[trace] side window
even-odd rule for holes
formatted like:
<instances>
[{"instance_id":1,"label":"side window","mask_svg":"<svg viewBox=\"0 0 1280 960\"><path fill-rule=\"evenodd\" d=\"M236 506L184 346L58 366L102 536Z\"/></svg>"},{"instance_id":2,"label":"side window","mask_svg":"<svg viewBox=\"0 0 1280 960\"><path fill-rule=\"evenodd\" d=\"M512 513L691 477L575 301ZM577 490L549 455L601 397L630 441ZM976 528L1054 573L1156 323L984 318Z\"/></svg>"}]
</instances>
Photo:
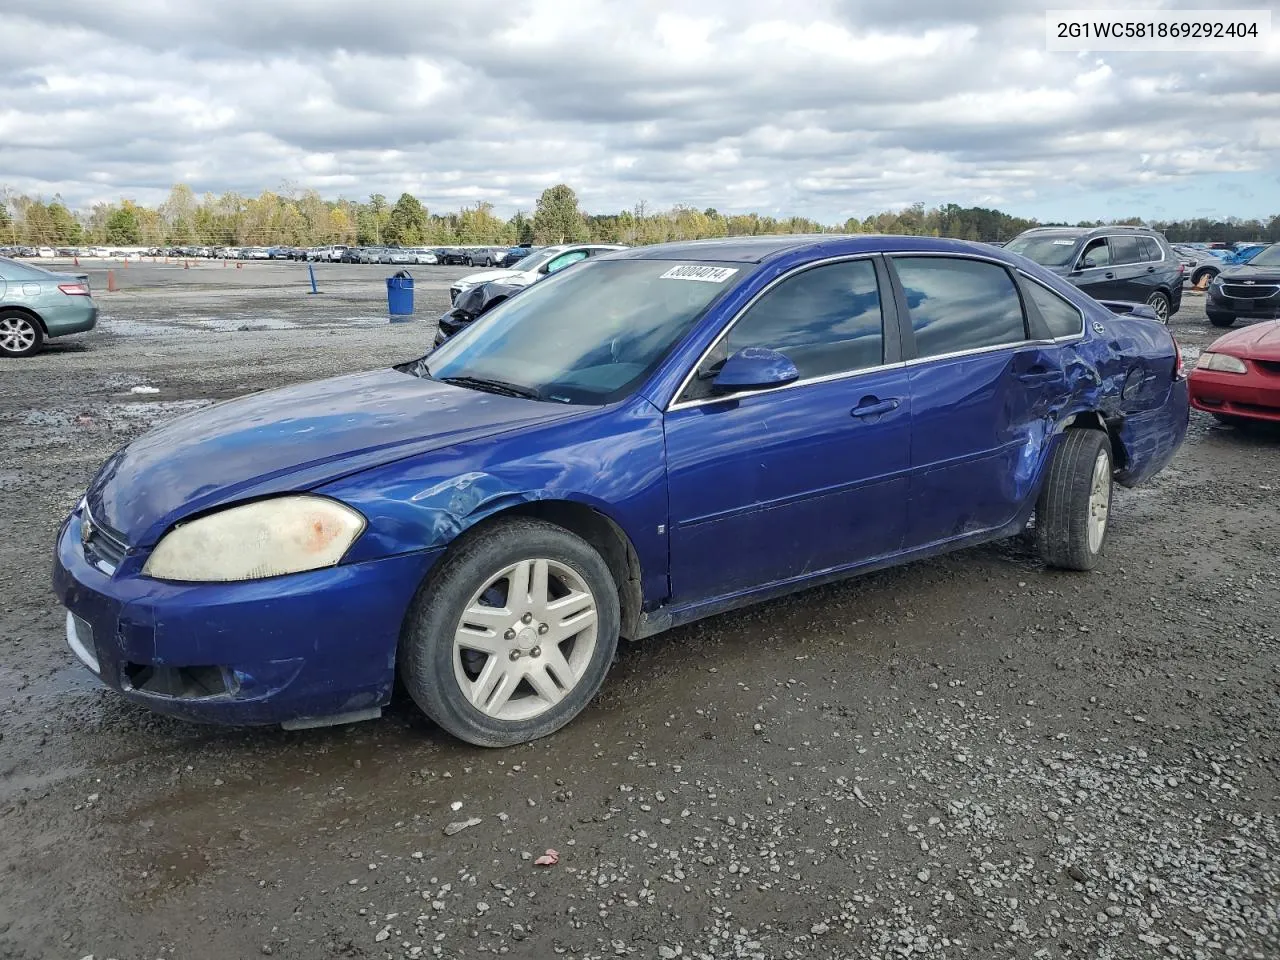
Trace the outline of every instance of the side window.
<instances>
[{"instance_id":1,"label":"side window","mask_svg":"<svg viewBox=\"0 0 1280 960\"><path fill-rule=\"evenodd\" d=\"M1138 238L1145 262L1153 262L1163 260L1163 252L1158 241L1155 238L1143 236Z\"/></svg>"},{"instance_id":2,"label":"side window","mask_svg":"<svg viewBox=\"0 0 1280 960\"><path fill-rule=\"evenodd\" d=\"M1110 266L1112 262L1106 239L1101 237L1089 242L1082 252L1078 267L1082 269Z\"/></svg>"},{"instance_id":3,"label":"side window","mask_svg":"<svg viewBox=\"0 0 1280 960\"><path fill-rule=\"evenodd\" d=\"M945 257L901 257L893 261L905 293L915 339L917 357L928 357L1026 340L1026 329L1020 296L1012 279L1002 266L982 261Z\"/></svg>"},{"instance_id":4,"label":"side window","mask_svg":"<svg viewBox=\"0 0 1280 960\"><path fill-rule=\"evenodd\" d=\"M1080 335L1083 331L1083 314L1073 305L1061 296L1036 282L1025 282L1024 287L1029 290L1030 298L1038 309L1053 338Z\"/></svg>"},{"instance_id":5,"label":"side window","mask_svg":"<svg viewBox=\"0 0 1280 960\"><path fill-rule=\"evenodd\" d=\"M589 254L584 250L569 251L554 259L548 264L547 269L548 274L554 273L581 260L586 258Z\"/></svg>"},{"instance_id":6,"label":"side window","mask_svg":"<svg viewBox=\"0 0 1280 960\"><path fill-rule=\"evenodd\" d=\"M1117 265L1134 264L1145 260L1139 244L1139 237L1128 235L1110 238L1110 243L1113 263Z\"/></svg>"},{"instance_id":7,"label":"side window","mask_svg":"<svg viewBox=\"0 0 1280 960\"><path fill-rule=\"evenodd\" d=\"M802 379L849 372L881 365L883 356L883 316L874 265L866 259L829 264L805 270L778 283L747 310L704 360L683 399L710 395L709 384L727 357L750 345L782 351L796 366Z\"/></svg>"}]
</instances>

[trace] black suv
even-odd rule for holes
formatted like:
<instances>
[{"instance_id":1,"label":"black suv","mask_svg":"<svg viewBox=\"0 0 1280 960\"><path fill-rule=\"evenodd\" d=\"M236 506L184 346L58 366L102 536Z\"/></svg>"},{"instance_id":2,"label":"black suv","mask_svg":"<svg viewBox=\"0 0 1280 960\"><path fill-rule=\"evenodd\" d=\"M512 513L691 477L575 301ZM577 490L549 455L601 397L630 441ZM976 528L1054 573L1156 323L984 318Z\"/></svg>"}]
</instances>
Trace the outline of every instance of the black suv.
<instances>
[{"instance_id":1,"label":"black suv","mask_svg":"<svg viewBox=\"0 0 1280 960\"><path fill-rule=\"evenodd\" d=\"M1185 267L1163 235L1149 228L1112 226L1093 228L1046 227L1026 230L1006 244L1005 249L1028 258L1061 276L1097 300L1138 302L1148 304L1165 323L1180 307Z\"/></svg>"},{"instance_id":2,"label":"black suv","mask_svg":"<svg viewBox=\"0 0 1280 960\"><path fill-rule=\"evenodd\" d=\"M1264 319L1280 319L1280 242L1265 248L1246 263L1227 267L1215 278L1209 287L1206 312L1211 323L1218 327L1230 327L1237 318Z\"/></svg>"}]
</instances>

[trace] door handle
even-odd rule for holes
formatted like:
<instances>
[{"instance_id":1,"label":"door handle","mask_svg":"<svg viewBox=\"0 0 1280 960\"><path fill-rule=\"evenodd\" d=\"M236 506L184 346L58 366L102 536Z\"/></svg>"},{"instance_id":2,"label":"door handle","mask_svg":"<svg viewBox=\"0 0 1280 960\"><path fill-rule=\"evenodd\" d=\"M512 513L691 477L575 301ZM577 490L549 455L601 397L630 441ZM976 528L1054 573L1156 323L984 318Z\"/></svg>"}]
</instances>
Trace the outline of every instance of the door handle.
<instances>
[{"instance_id":1,"label":"door handle","mask_svg":"<svg viewBox=\"0 0 1280 960\"><path fill-rule=\"evenodd\" d=\"M900 400L896 399L879 400L874 397L866 397L855 407L851 411L851 415L855 417L867 417L876 416L896 409L900 404Z\"/></svg>"},{"instance_id":2,"label":"door handle","mask_svg":"<svg viewBox=\"0 0 1280 960\"><path fill-rule=\"evenodd\" d=\"M1104 274L1104 278L1109 279L1114 279L1114 273L1110 272L1108 272Z\"/></svg>"},{"instance_id":3,"label":"door handle","mask_svg":"<svg viewBox=\"0 0 1280 960\"><path fill-rule=\"evenodd\" d=\"M1148 266L1146 272L1149 273L1153 273L1156 271L1155 270L1154 266Z\"/></svg>"}]
</instances>

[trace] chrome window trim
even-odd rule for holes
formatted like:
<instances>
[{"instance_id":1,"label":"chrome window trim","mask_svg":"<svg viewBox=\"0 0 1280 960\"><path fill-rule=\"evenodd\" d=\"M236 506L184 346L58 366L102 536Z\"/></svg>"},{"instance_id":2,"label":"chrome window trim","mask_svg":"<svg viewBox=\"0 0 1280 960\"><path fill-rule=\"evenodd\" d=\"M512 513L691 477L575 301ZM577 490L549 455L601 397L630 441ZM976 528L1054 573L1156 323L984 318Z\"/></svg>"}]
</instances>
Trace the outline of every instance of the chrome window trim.
<instances>
[{"instance_id":1,"label":"chrome window trim","mask_svg":"<svg viewBox=\"0 0 1280 960\"><path fill-rule=\"evenodd\" d=\"M811 269L836 263L863 260L871 261L874 270L873 258L880 252L866 252L854 254L844 254L802 264L774 278L737 311L716 337L701 354L681 381L663 412L670 412L711 402L718 402L754 394L772 393L810 383L829 381L872 371L901 366L901 362L889 365L881 364L863 369L803 379L765 390L751 390L683 401L679 399L683 394L706 358L732 330L749 310L765 295L782 282ZM881 303L882 325L882 353L883 357L884 323L883 292L879 288L879 278L877 274L877 291Z\"/></svg>"},{"instance_id":2,"label":"chrome window trim","mask_svg":"<svg viewBox=\"0 0 1280 960\"><path fill-rule=\"evenodd\" d=\"M1085 331L1085 318L1083 310L1059 293L1040 280L1022 270L1018 270L1018 275L1042 288L1063 302L1076 311L1080 319L1080 332L1052 338L1054 342L1068 342L1083 339Z\"/></svg>"},{"instance_id":3,"label":"chrome window trim","mask_svg":"<svg viewBox=\"0 0 1280 960\"><path fill-rule=\"evenodd\" d=\"M955 259L969 259L987 262L1031 279L1025 272L997 258L979 252L925 251L895 250L837 256L805 264L774 279L738 310L722 331L702 353L684 378L665 409L665 413L751 396L772 394L797 387L854 378L885 370L905 369L927 363L1026 347L1059 345L1084 339L1083 310L1081 334L1047 339L1029 339L922 357L840 373L801 379L776 387L759 390L750 390L683 401L678 400L706 358L757 300L781 281L813 267L838 262L883 256L887 258L895 256L934 256ZM910 322L910 317L900 317L898 323Z\"/></svg>"}]
</instances>

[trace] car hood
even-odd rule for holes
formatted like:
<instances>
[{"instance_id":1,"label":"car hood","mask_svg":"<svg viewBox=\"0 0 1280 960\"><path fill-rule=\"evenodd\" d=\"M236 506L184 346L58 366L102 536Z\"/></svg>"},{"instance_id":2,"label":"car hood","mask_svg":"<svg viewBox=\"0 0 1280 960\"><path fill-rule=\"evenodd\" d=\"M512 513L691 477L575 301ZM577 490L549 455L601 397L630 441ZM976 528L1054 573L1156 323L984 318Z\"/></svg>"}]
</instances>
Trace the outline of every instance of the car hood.
<instances>
[{"instance_id":1,"label":"car hood","mask_svg":"<svg viewBox=\"0 0 1280 960\"><path fill-rule=\"evenodd\" d=\"M1262 266L1251 264L1245 264L1227 268L1220 275L1224 282L1239 282L1247 280L1263 281L1273 283L1280 283L1280 266Z\"/></svg>"},{"instance_id":2,"label":"car hood","mask_svg":"<svg viewBox=\"0 0 1280 960\"><path fill-rule=\"evenodd\" d=\"M311 488L361 470L524 426L573 416L583 409L485 393L386 369L261 392L188 414L148 433L115 453L104 465L86 495L92 517L123 535L131 546L150 546L178 519L237 501Z\"/></svg>"},{"instance_id":3,"label":"car hood","mask_svg":"<svg viewBox=\"0 0 1280 960\"><path fill-rule=\"evenodd\" d=\"M496 269L468 275L462 278L457 282L472 285L491 281L500 280L504 282L522 285L530 282L523 271L516 269Z\"/></svg>"},{"instance_id":4,"label":"car hood","mask_svg":"<svg viewBox=\"0 0 1280 960\"><path fill-rule=\"evenodd\" d=\"M1280 321L1270 321L1253 324L1231 331L1213 342L1208 349L1211 352L1222 353L1243 358L1270 361L1280 361Z\"/></svg>"}]
</instances>

